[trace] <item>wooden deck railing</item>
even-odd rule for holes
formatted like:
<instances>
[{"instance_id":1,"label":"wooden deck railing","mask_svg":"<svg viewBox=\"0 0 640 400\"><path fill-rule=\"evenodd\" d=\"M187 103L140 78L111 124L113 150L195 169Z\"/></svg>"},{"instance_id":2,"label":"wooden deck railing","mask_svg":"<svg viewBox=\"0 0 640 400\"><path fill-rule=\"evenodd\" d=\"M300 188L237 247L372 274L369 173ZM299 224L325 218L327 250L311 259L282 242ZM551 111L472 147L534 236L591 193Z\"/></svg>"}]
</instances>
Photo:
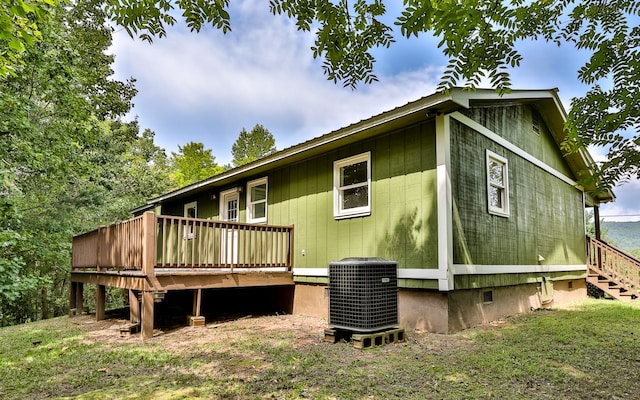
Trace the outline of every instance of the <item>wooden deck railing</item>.
<instances>
[{"instance_id":1,"label":"wooden deck railing","mask_svg":"<svg viewBox=\"0 0 640 400\"><path fill-rule=\"evenodd\" d=\"M640 260L622 252L602 241L587 236L588 252L588 268L604 276L610 277L621 284L628 288L636 290L640 290Z\"/></svg>"},{"instance_id":2,"label":"wooden deck railing","mask_svg":"<svg viewBox=\"0 0 640 400\"><path fill-rule=\"evenodd\" d=\"M167 216L158 216L158 259L157 266L163 268L174 268L241 267L254 268L291 267L292 227L279 226L259 225Z\"/></svg>"},{"instance_id":3,"label":"wooden deck railing","mask_svg":"<svg viewBox=\"0 0 640 400\"><path fill-rule=\"evenodd\" d=\"M127 270L140 270L147 274L152 274L154 268L228 268L232 270L236 268L291 268L293 263L293 226L259 225L159 215L149 212L142 216L106 227L74 237L72 247L72 269L95 268L99 271L108 269Z\"/></svg>"},{"instance_id":4,"label":"wooden deck railing","mask_svg":"<svg viewBox=\"0 0 640 400\"><path fill-rule=\"evenodd\" d=\"M143 216L141 216L106 227L101 227L93 231L74 237L72 243L72 268L95 268L99 270L103 268L113 268L126 270L141 269L143 244L142 227Z\"/></svg>"}]
</instances>

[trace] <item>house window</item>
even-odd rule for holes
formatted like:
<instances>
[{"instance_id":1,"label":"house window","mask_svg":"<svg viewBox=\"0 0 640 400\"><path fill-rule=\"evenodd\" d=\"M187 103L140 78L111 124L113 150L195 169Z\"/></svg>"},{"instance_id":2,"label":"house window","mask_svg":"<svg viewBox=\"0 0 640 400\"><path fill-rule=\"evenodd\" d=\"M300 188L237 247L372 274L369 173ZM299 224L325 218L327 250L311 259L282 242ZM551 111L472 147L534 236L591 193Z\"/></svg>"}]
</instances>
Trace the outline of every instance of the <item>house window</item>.
<instances>
[{"instance_id":1,"label":"house window","mask_svg":"<svg viewBox=\"0 0 640 400\"><path fill-rule=\"evenodd\" d=\"M488 150L486 152L487 180L488 210L491 214L508 217L509 213L508 175L508 163L506 159Z\"/></svg>"},{"instance_id":2,"label":"house window","mask_svg":"<svg viewBox=\"0 0 640 400\"><path fill-rule=\"evenodd\" d=\"M539 115L537 111L533 110L532 113L532 128L535 133L538 134L540 133L540 124Z\"/></svg>"},{"instance_id":3,"label":"house window","mask_svg":"<svg viewBox=\"0 0 640 400\"><path fill-rule=\"evenodd\" d=\"M371 198L370 194L371 180L371 156L369 152L334 162L334 218L344 218L370 215L371 209Z\"/></svg>"},{"instance_id":4,"label":"house window","mask_svg":"<svg viewBox=\"0 0 640 400\"><path fill-rule=\"evenodd\" d=\"M187 218L197 218L197 202L191 202L184 205L184 217Z\"/></svg>"},{"instance_id":5,"label":"house window","mask_svg":"<svg viewBox=\"0 0 640 400\"><path fill-rule=\"evenodd\" d=\"M267 177L252 181L247 184L247 219L249 223L266 223L267 221Z\"/></svg>"}]
</instances>

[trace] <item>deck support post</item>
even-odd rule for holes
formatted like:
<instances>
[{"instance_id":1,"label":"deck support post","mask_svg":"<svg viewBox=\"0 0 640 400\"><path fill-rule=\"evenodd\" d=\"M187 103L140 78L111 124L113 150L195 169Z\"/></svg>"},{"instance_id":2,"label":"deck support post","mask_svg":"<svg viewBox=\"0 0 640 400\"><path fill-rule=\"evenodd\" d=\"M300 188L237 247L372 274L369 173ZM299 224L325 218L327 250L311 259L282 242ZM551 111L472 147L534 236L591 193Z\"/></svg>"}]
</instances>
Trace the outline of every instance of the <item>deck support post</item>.
<instances>
[{"instance_id":1,"label":"deck support post","mask_svg":"<svg viewBox=\"0 0 640 400\"><path fill-rule=\"evenodd\" d=\"M193 315L197 317L199 317L201 312L201 304L202 288L201 290L200 288L195 290L194 294L193 311Z\"/></svg>"},{"instance_id":2,"label":"deck support post","mask_svg":"<svg viewBox=\"0 0 640 400\"><path fill-rule=\"evenodd\" d=\"M82 314L83 310L83 305L84 301L83 294L83 283L79 282L76 282L75 299L75 306L76 312L78 315Z\"/></svg>"},{"instance_id":3,"label":"deck support post","mask_svg":"<svg viewBox=\"0 0 640 400\"><path fill-rule=\"evenodd\" d=\"M140 323L140 303L136 291L130 288L128 291L129 300L130 314L130 322L135 324Z\"/></svg>"},{"instance_id":4,"label":"deck support post","mask_svg":"<svg viewBox=\"0 0 640 400\"><path fill-rule=\"evenodd\" d=\"M96 321L100 321L105 319L106 293L106 285L97 285L96 292Z\"/></svg>"},{"instance_id":5,"label":"deck support post","mask_svg":"<svg viewBox=\"0 0 640 400\"><path fill-rule=\"evenodd\" d=\"M76 290L77 290L76 286L76 282L72 282L70 283L69 302L69 317L73 316L76 308Z\"/></svg>"},{"instance_id":6,"label":"deck support post","mask_svg":"<svg viewBox=\"0 0 640 400\"><path fill-rule=\"evenodd\" d=\"M599 205L593 205L593 212L595 232L595 237L599 242L601 239L601 229L600 220ZM596 254L597 262L597 268L601 270L602 268L602 253L599 245L597 248L597 256Z\"/></svg>"},{"instance_id":7,"label":"deck support post","mask_svg":"<svg viewBox=\"0 0 640 400\"><path fill-rule=\"evenodd\" d=\"M154 304L153 291L142 291L142 308L141 335L143 340L153 338L154 320Z\"/></svg>"}]
</instances>

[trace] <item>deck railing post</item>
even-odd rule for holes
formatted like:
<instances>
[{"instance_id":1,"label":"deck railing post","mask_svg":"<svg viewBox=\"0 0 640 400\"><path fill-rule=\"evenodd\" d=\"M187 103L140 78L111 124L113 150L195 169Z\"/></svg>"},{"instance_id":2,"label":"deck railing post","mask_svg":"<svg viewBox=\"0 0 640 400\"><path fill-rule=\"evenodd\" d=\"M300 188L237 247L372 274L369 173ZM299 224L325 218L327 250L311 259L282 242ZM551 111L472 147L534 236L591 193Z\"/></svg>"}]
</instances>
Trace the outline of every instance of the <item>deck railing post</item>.
<instances>
[{"instance_id":1,"label":"deck railing post","mask_svg":"<svg viewBox=\"0 0 640 400\"><path fill-rule=\"evenodd\" d=\"M141 268L144 275L153 276L157 257L156 250L156 217L155 213L151 211L148 211L143 214L142 227L142 264Z\"/></svg>"},{"instance_id":2,"label":"deck railing post","mask_svg":"<svg viewBox=\"0 0 640 400\"><path fill-rule=\"evenodd\" d=\"M293 269L294 259L294 225L290 225L289 236L289 252L288 269L291 270Z\"/></svg>"}]
</instances>

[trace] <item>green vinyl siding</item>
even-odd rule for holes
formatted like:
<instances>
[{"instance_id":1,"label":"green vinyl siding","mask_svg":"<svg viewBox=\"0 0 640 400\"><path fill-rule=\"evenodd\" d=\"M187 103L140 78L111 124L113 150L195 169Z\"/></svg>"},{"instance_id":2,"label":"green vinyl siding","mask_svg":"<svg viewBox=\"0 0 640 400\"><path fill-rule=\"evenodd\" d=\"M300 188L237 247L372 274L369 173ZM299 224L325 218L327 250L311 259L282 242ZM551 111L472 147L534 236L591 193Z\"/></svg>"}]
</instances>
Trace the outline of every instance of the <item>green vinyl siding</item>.
<instances>
[{"instance_id":1,"label":"green vinyl siding","mask_svg":"<svg viewBox=\"0 0 640 400\"><path fill-rule=\"evenodd\" d=\"M505 274L469 275L457 275L454 277L456 290L506 286L511 286L523 284L538 283L544 280L551 281L556 281L578 279L586 279L586 271L568 271L566 272L527 273Z\"/></svg>"},{"instance_id":2,"label":"green vinyl siding","mask_svg":"<svg viewBox=\"0 0 640 400\"><path fill-rule=\"evenodd\" d=\"M539 255L545 259L540 264L572 265L585 263L585 248L582 192L509 151L457 121L451 121L451 146L454 247L454 264L496 265L537 265ZM485 160L486 149L506 158L508 167L510 215L505 217L488 214L487 207L486 170ZM502 122L508 126L494 126L492 130L499 132L510 131L509 124L515 130L519 125L509 118L502 118ZM526 131L519 134L537 136L534 132ZM557 166L564 162L560 159L553 163ZM498 115L500 109L493 109Z\"/></svg>"},{"instance_id":3,"label":"green vinyl siding","mask_svg":"<svg viewBox=\"0 0 640 400\"><path fill-rule=\"evenodd\" d=\"M433 289L438 290L439 286L438 280L409 279L400 278L397 282L398 287L404 288L417 289Z\"/></svg>"},{"instance_id":4,"label":"green vinyl siding","mask_svg":"<svg viewBox=\"0 0 640 400\"><path fill-rule=\"evenodd\" d=\"M294 224L295 228L295 267L320 268L346 257L380 257L398 262L400 268L437 268L437 238L435 152L435 127L432 121L427 123L377 137L363 142L345 146L339 149L305 161L272 171L269 175L269 198L268 223L279 225ZM370 192L372 205L371 216L335 220L333 216L333 163L338 160L371 151L371 166L372 180Z\"/></svg>"},{"instance_id":5,"label":"green vinyl siding","mask_svg":"<svg viewBox=\"0 0 640 400\"><path fill-rule=\"evenodd\" d=\"M539 133L535 133L533 129L533 114L537 111L530 106L524 105L502 106L477 107L462 111L465 115L492 131L539 160L573 179L573 174L564 160L558 144L554 140L548 127L540 115L539 120Z\"/></svg>"},{"instance_id":6,"label":"green vinyl siding","mask_svg":"<svg viewBox=\"0 0 640 400\"><path fill-rule=\"evenodd\" d=\"M198 194L181 199L166 203L161 205L161 214L182 217L184 216L184 205L194 201L197 202L197 217L205 219L216 219L218 216L218 207L219 209L218 199L213 200L212 197L213 192L204 192L199 194ZM244 200L241 199L241 204L244 205Z\"/></svg>"}]
</instances>

